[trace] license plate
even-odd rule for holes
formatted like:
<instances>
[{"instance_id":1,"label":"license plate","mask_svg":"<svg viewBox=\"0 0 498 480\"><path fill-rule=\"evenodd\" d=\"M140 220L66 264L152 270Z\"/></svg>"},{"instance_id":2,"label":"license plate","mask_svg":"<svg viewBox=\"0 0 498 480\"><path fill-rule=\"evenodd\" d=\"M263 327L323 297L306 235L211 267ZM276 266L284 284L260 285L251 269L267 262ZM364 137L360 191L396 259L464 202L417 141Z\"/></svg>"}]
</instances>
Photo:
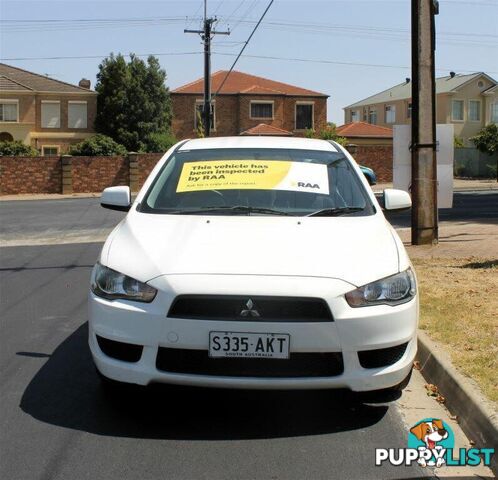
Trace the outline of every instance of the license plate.
<instances>
[{"instance_id":1,"label":"license plate","mask_svg":"<svg viewBox=\"0 0 498 480\"><path fill-rule=\"evenodd\" d=\"M285 359L289 358L290 335L286 334L260 333L224 332L210 332L209 337L209 357L216 357L256 358L266 358Z\"/></svg>"}]
</instances>

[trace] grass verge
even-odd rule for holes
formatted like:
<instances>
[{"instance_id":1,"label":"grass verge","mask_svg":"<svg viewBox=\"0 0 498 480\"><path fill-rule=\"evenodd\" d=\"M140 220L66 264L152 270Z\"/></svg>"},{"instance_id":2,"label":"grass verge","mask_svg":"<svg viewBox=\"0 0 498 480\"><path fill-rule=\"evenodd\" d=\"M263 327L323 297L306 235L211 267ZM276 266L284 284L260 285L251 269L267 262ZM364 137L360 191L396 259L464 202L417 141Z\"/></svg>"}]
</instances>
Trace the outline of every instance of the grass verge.
<instances>
[{"instance_id":1,"label":"grass verge","mask_svg":"<svg viewBox=\"0 0 498 480\"><path fill-rule=\"evenodd\" d=\"M448 349L453 363L460 371L477 382L485 395L493 401L498 403L498 260L467 258L452 259L414 258L413 262L416 270L419 284L421 309L420 328L425 331L436 341Z\"/></svg>"}]
</instances>

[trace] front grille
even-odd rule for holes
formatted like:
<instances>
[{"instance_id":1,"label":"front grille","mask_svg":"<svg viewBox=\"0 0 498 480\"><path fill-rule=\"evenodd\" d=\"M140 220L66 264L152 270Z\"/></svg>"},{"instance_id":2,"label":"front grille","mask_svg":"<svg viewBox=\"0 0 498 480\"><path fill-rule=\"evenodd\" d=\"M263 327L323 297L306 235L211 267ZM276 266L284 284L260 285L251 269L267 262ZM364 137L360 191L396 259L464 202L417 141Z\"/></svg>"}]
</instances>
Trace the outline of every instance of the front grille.
<instances>
[{"instance_id":1,"label":"front grille","mask_svg":"<svg viewBox=\"0 0 498 480\"><path fill-rule=\"evenodd\" d=\"M360 365L364 368L377 368L392 365L402 358L406 350L408 343L404 343L404 344L397 346L387 348L365 351L359 352L358 354Z\"/></svg>"},{"instance_id":2,"label":"front grille","mask_svg":"<svg viewBox=\"0 0 498 480\"><path fill-rule=\"evenodd\" d=\"M323 299L303 297L248 296L202 295L179 295L174 301L167 316L174 318L180 318L206 320L259 321L282 322L329 322L334 320L327 304Z\"/></svg>"},{"instance_id":3,"label":"front grille","mask_svg":"<svg viewBox=\"0 0 498 480\"><path fill-rule=\"evenodd\" d=\"M125 343L112 340L96 335L98 344L103 353L108 356L118 360L130 362L136 362L140 360L142 354L143 346L139 345Z\"/></svg>"},{"instance_id":4,"label":"front grille","mask_svg":"<svg viewBox=\"0 0 498 480\"><path fill-rule=\"evenodd\" d=\"M289 359L247 358L209 358L207 350L176 349L159 347L156 364L158 370L174 373L236 377L264 377L268 378L315 377L330 377L342 374L344 369L342 354L337 352L317 353L291 353Z\"/></svg>"}]
</instances>

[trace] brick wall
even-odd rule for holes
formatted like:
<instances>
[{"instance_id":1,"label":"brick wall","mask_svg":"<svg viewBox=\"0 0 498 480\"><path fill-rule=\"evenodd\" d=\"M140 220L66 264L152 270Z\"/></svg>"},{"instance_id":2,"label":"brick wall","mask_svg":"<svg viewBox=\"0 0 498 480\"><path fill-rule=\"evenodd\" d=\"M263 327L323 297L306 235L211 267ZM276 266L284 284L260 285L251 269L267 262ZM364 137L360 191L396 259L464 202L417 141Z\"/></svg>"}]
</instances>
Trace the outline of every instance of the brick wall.
<instances>
[{"instance_id":1,"label":"brick wall","mask_svg":"<svg viewBox=\"0 0 498 480\"><path fill-rule=\"evenodd\" d=\"M81 193L100 192L107 187L119 185L131 185L130 170L130 156L73 157L50 157L46 156L38 157L6 157L0 156L0 195L29 194L40 194ZM163 153L136 154L137 164L137 170L136 175L138 182L135 189L140 188L151 171L163 155Z\"/></svg>"},{"instance_id":2,"label":"brick wall","mask_svg":"<svg viewBox=\"0 0 498 480\"><path fill-rule=\"evenodd\" d=\"M141 154L137 155L139 173L138 180L139 184L139 188L141 188L143 184L149 175L152 170L160 159L161 159L164 154L162 153L150 153L148 154Z\"/></svg>"},{"instance_id":3,"label":"brick wall","mask_svg":"<svg viewBox=\"0 0 498 480\"><path fill-rule=\"evenodd\" d=\"M0 194L6 195L11 194L55 193L60 193L61 189L61 165L59 157L4 157L0 156Z\"/></svg>"},{"instance_id":4,"label":"brick wall","mask_svg":"<svg viewBox=\"0 0 498 480\"><path fill-rule=\"evenodd\" d=\"M379 183L392 182L393 176L393 146L375 145L357 145L357 151L353 155L357 163L373 169L377 176L377 180Z\"/></svg>"},{"instance_id":5,"label":"brick wall","mask_svg":"<svg viewBox=\"0 0 498 480\"><path fill-rule=\"evenodd\" d=\"M127 156L103 156L99 157L71 157L72 188L74 193L97 192L102 190L110 186L125 185L129 185L129 162Z\"/></svg>"}]
</instances>

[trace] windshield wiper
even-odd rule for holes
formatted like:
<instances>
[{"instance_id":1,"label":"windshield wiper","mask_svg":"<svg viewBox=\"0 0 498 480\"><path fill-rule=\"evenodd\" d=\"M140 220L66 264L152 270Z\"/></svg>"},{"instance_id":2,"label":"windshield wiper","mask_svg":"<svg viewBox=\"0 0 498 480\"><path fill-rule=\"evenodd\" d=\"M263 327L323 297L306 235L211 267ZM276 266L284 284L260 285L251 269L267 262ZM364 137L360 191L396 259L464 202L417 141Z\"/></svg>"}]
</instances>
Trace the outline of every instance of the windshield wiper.
<instances>
[{"instance_id":1,"label":"windshield wiper","mask_svg":"<svg viewBox=\"0 0 498 480\"><path fill-rule=\"evenodd\" d=\"M210 206L204 207L198 209L186 210L178 210L169 212L167 213L174 214L193 214L206 213L225 212L244 213L250 214L252 213L261 214L280 215L287 216L292 215L286 212L274 209L269 208L246 206L241 205L239 206L218 206L214 207Z\"/></svg>"},{"instance_id":2,"label":"windshield wiper","mask_svg":"<svg viewBox=\"0 0 498 480\"><path fill-rule=\"evenodd\" d=\"M366 208L362 207L337 207L335 208L326 208L318 210L307 215L308 217L315 216L338 216L357 212L362 211Z\"/></svg>"}]
</instances>

